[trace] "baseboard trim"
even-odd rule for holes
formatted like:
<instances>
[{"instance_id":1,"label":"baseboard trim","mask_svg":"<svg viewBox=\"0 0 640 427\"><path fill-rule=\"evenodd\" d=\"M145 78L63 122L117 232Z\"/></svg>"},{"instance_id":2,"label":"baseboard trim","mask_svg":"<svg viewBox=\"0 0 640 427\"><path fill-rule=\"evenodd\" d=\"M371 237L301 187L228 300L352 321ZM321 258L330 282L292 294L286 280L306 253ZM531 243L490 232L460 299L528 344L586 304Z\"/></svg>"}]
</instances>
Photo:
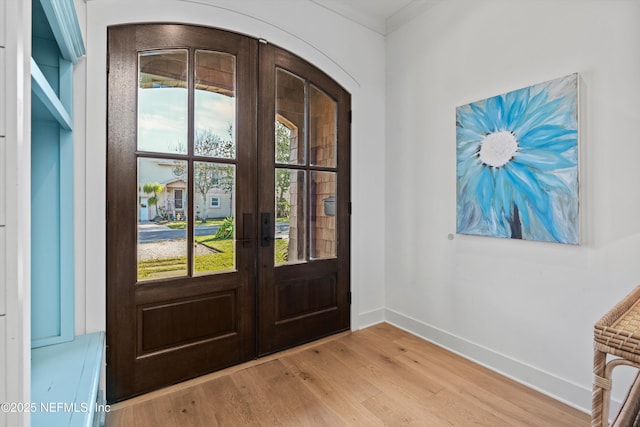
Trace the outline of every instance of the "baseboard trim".
<instances>
[{"instance_id":1,"label":"baseboard trim","mask_svg":"<svg viewBox=\"0 0 640 427\"><path fill-rule=\"evenodd\" d=\"M509 378L586 413L590 413L591 407L591 388L580 385L554 375L460 337L389 309L385 309L385 321L397 327L424 339ZM612 409L616 410L621 406L619 402L612 401Z\"/></svg>"},{"instance_id":2,"label":"baseboard trim","mask_svg":"<svg viewBox=\"0 0 640 427\"><path fill-rule=\"evenodd\" d=\"M385 321L385 308L380 308L367 312L358 314L357 319L357 324L352 325L352 330L357 330L365 328Z\"/></svg>"}]
</instances>

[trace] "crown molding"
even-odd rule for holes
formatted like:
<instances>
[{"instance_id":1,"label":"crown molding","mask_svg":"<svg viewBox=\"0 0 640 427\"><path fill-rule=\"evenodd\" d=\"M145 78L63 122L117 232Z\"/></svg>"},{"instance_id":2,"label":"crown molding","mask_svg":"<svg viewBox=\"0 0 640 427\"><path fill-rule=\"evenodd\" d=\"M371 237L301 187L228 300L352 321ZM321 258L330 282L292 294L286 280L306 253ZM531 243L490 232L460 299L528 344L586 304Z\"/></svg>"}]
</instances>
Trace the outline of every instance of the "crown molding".
<instances>
[{"instance_id":1,"label":"crown molding","mask_svg":"<svg viewBox=\"0 0 640 427\"><path fill-rule=\"evenodd\" d=\"M61 52L61 56L66 60L76 64L80 58L86 54L86 51L73 0L39 0L42 6L50 26Z\"/></svg>"}]
</instances>

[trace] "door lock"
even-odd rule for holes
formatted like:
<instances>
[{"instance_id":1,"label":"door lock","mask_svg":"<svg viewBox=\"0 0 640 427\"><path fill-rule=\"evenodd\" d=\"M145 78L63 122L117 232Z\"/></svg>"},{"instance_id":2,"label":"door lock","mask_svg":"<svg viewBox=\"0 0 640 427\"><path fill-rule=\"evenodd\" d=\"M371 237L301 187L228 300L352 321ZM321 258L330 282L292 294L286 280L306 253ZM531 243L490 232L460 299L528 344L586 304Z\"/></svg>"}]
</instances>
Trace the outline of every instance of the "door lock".
<instances>
[{"instance_id":1,"label":"door lock","mask_svg":"<svg viewBox=\"0 0 640 427\"><path fill-rule=\"evenodd\" d=\"M266 247L270 245L271 240L273 240L271 233L272 228L271 225L271 217L270 213L266 212L261 212L261 246Z\"/></svg>"}]
</instances>

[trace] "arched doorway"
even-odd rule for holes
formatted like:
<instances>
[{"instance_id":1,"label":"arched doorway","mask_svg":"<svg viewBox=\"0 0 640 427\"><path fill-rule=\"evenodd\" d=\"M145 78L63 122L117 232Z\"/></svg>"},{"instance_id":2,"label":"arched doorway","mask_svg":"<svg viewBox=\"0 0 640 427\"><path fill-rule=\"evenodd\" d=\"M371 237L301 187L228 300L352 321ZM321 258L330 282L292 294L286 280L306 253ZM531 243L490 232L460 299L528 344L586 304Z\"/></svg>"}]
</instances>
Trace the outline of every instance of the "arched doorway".
<instances>
[{"instance_id":1,"label":"arched doorway","mask_svg":"<svg viewBox=\"0 0 640 427\"><path fill-rule=\"evenodd\" d=\"M287 51L252 38L217 29L175 24L145 24L110 27L108 36L107 295L107 393L110 403L349 328L350 202L350 95L321 71ZM139 187L148 189L149 216L156 221L153 227L140 228ZM231 214L215 218L216 208L223 204Z\"/></svg>"}]
</instances>

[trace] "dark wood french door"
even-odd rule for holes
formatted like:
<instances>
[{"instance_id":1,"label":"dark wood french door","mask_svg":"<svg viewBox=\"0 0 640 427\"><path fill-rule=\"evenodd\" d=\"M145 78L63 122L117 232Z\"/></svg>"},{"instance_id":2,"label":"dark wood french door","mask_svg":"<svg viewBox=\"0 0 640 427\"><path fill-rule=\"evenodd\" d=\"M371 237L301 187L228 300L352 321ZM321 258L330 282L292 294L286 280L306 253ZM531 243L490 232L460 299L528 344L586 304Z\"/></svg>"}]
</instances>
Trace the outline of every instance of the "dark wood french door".
<instances>
[{"instance_id":1,"label":"dark wood french door","mask_svg":"<svg viewBox=\"0 0 640 427\"><path fill-rule=\"evenodd\" d=\"M258 332L259 354L265 354L349 327L349 247L350 174L349 143L350 98L348 93L316 68L284 50L270 45L261 45L259 75L259 106L260 118L258 156L260 176L258 201L263 231L269 221L275 221L276 229L287 227L285 238L273 240L268 236L262 236L258 254L260 265L258 277Z\"/></svg>"},{"instance_id":2,"label":"dark wood french door","mask_svg":"<svg viewBox=\"0 0 640 427\"><path fill-rule=\"evenodd\" d=\"M113 402L349 328L350 95L315 67L284 50L235 33L202 27L173 24L145 24L110 27L108 37L107 284L107 400Z\"/></svg>"}]
</instances>

